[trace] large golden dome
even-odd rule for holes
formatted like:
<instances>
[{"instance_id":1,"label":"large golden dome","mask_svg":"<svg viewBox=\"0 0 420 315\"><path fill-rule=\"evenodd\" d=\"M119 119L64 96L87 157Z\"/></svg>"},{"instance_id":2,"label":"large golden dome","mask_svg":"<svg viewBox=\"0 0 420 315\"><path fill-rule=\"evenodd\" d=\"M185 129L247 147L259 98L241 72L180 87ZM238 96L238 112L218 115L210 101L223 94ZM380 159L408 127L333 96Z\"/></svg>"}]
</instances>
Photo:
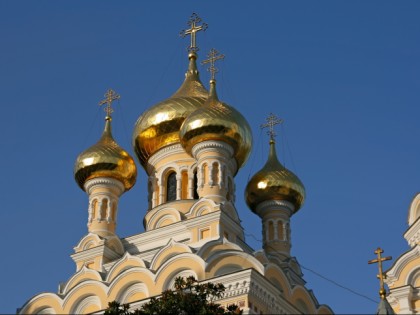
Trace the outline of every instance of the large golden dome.
<instances>
[{"instance_id":1,"label":"large golden dome","mask_svg":"<svg viewBox=\"0 0 420 315\"><path fill-rule=\"evenodd\" d=\"M295 207L294 212L298 211L304 202L305 196L305 190L303 184L296 175L284 167L278 160L275 148L275 144L274 140L270 140L270 150L267 162L261 170L254 175L248 183L245 192L245 198L248 205L254 213L257 207L261 202L269 200L285 200L291 202Z\"/></svg>"},{"instance_id":2,"label":"large golden dome","mask_svg":"<svg viewBox=\"0 0 420 315\"><path fill-rule=\"evenodd\" d=\"M181 143L186 151L191 154L192 149L195 144L208 140L216 140L223 141L231 145L234 150L234 157L237 163L238 170L246 161L252 148L252 135L250 127L248 123L241 113L232 107L219 101L216 91L215 80L210 80L210 91L209 96L203 107L196 110L187 117L182 126L180 132Z\"/></svg>"},{"instance_id":3,"label":"large golden dome","mask_svg":"<svg viewBox=\"0 0 420 315\"><path fill-rule=\"evenodd\" d=\"M74 174L76 181L80 187L84 190L84 185L87 180L99 177L108 177L116 179L122 182L126 191L132 188L136 182L137 170L133 158L114 141L111 132L111 118L107 116L103 133L99 141L94 145L80 154L76 161L74 169Z\"/></svg>"},{"instance_id":4,"label":"large golden dome","mask_svg":"<svg viewBox=\"0 0 420 315\"><path fill-rule=\"evenodd\" d=\"M208 92L200 81L198 71L196 65L196 54L192 51L189 55L189 66L185 80L176 93L169 98L155 105L143 113L138 119L135 125L132 139L135 152L141 164L145 166L149 157L163 147L180 142L179 137L179 131L182 124L186 117L195 110L203 105L208 96Z\"/></svg>"}]
</instances>

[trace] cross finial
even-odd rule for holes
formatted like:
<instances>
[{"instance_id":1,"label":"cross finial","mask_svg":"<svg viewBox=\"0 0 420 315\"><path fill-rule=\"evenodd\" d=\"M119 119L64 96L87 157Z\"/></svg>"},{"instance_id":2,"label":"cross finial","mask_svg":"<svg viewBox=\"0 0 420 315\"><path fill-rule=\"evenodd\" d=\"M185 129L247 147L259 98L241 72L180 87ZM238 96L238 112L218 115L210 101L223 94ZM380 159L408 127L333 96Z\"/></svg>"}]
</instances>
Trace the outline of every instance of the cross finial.
<instances>
[{"instance_id":1,"label":"cross finial","mask_svg":"<svg viewBox=\"0 0 420 315\"><path fill-rule=\"evenodd\" d=\"M277 135L275 131L274 130L274 126L279 124L283 123L283 120L279 118L272 113L270 113L270 114L266 119L267 123L261 125L260 127L261 129L268 128L267 134L270 136L270 140L273 141L274 141L274 137Z\"/></svg>"},{"instance_id":2,"label":"cross finial","mask_svg":"<svg viewBox=\"0 0 420 315\"><path fill-rule=\"evenodd\" d=\"M106 98L99 102L100 107L101 106L105 104L107 104L104 109L107 114L106 119L110 119L112 114L113 110L111 106L112 102L116 100L120 99L120 95L111 89L109 89L104 96Z\"/></svg>"},{"instance_id":3,"label":"cross finial","mask_svg":"<svg viewBox=\"0 0 420 315\"><path fill-rule=\"evenodd\" d=\"M377 255L377 259L370 260L369 259L368 264L378 263L379 273L377 276L379 278L380 282L380 290L379 292L381 299L385 299L386 295L386 292L384 286L384 280L386 276L383 271L382 264L383 261L391 260L392 258L391 256L385 257L381 257L381 255L384 251L379 247L373 252Z\"/></svg>"},{"instance_id":4,"label":"cross finial","mask_svg":"<svg viewBox=\"0 0 420 315\"><path fill-rule=\"evenodd\" d=\"M210 67L206 70L210 71L211 75L211 80L215 80L215 75L219 70L215 67L215 63L217 60L224 59L225 55L219 53L216 49L212 48L208 54L208 59L201 62L202 65L209 63L210 63Z\"/></svg>"},{"instance_id":5,"label":"cross finial","mask_svg":"<svg viewBox=\"0 0 420 315\"><path fill-rule=\"evenodd\" d=\"M180 36L183 38L188 35L191 35L191 43L189 47L187 48L189 52L194 53L196 53L199 49L196 44L196 33L199 31L204 31L208 28L208 24L207 24L203 22L201 25L196 25L202 21L202 19L195 13L193 13L187 23L190 27L189 29L183 30L180 32Z\"/></svg>"}]
</instances>

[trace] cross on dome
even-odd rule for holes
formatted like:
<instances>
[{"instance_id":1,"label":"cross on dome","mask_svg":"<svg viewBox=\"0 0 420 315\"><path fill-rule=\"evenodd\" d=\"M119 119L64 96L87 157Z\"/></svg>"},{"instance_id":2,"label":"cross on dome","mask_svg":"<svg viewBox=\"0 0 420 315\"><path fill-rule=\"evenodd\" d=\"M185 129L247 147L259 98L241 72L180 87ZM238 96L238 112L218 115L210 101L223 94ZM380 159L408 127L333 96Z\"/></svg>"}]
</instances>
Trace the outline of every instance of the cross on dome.
<instances>
[{"instance_id":1,"label":"cross on dome","mask_svg":"<svg viewBox=\"0 0 420 315\"><path fill-rule=\"evenodd\" d=\"M384 251L379 247L373 252L377 255L377 259L375 259L368 261L368 264L378 263L379 273L377 276L379 278L380 282L380 290L379 292L381 299L385 299L386 293L384 286L384 280L386 277L385 273L383 271L382 262L385 261L390 260L393 258L391 256L383 257L381 257L381 255Z\"/></svg>"},{"instance_id":2,"label":"cross on dome","mask_svg":"<svg viewBox=\"0 0 420 315\"><path fill-rule=\"evenodd\" d=\"M201 25L196 25L202 21L202 19L195 13L193 13L187 23L190 27L190 29L182 30L179 35L183 38L187 36L187 35L191 35L191 43L189 47L188 46L188 51L192 53L196 53L199 49L196 44L196 33L200 31L204 31L208 28L208 24L203 22Z\"/></svg>"},{"instance_id":3,"label":"cross on dome","mask_svg":"<svg viewBox=\"0 0 420 315\"><path fill-rule=\"evenodd\" d=\"M101 106L105 104L107 104L104 109L107 114L106 118L109 119L111 118L111 113L112 115L113 110L111 106L112 102L116 100L120 99L120 95L111 89L109 89L104 95L104 97L106 98L99 102L100 107Z\"/></svg>"},{"instance_id":4,"label":"cross on dome","mask_svg":"<svg viewBox=\"0 0 420 315\"><path fill-rule=\"evenodd\" d=\"M260 127L261 129L268 128L270 129L266 133L270 136L270 140L274 141L274 137L277 135L275 131L274 130L274 126L279 124L283 123L283 120L279 118L272 113L270 113L270 114L266 119L267 123L263 124L262 123Z\"/></svg>"},{"instance_id":5,"label":"cross on dome","mask_svg":"<svg viewBox=\"0 0 420 315\"><path fill-rule=\"evenodd\" d=\"M210 63L210 67L206 70L210 71L211 75L211 80L215 80L215 74L220 71L215 67L215 62L218 60L224 59L225 55L219 53L216 49L212 48L208 54L208 59L205 60L200 63L203 65L209 63Z\"/></svg>"}]
</instances>

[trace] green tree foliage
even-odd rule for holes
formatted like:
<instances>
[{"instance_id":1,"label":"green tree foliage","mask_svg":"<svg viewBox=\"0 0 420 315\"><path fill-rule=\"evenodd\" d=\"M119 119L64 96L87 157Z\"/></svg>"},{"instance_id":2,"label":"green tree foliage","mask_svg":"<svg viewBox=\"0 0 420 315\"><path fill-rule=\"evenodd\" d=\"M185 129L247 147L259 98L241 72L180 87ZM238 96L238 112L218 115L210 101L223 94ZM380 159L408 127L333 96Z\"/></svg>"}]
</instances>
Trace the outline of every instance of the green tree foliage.
<instances>
[{"instance_id":1,"label":"green tree foliage","mask_svg":"<svg viewBox=\"0 0 420 315\"><path fill-rule=\"evenodd\" d=\"M157 298L151 298L149 302L145 303L140 309L130 312L127 304L121 305L115 301L109 303L108 309L104 310L106 315L152 315L159 314L178 315L182 314L187 315L191 314L208 315L238 315L243 313L237 305L229 305L226 309L219 304L214 302L214 300L222 297L225 290L224 285L220 283L216 284L212 283L199 284L195 278L191 276L185 279L180 276L175 279L175 290L167 290L162 293L161 297Z\"/></svg>"}]
</instances>

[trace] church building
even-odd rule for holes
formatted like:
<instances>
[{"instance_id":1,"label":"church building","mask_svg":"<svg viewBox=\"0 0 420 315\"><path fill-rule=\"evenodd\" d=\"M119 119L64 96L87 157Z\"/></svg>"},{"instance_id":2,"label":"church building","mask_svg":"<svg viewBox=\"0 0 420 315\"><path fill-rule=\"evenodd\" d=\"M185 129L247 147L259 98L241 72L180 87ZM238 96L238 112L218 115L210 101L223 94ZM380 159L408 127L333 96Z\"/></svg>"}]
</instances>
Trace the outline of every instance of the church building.
<instances>
[{"instance_id":1,"label":"church building","mask_svg":"<svg viewBox=\"0 0 420 315\"><path fill-rule=\"evenodd\" d=\"M165 290L173 288L175 278L193 276L201 283L223 283L226 288L225 294L217 302L224 306L235 304L247 314L333 314L327 305L319 304L313 292L305 287L305 281L297 259L291 255L291 216L302 207L305 199L305 189L298 177L280 163L277 157L274 126L281 121L273 115L269 116L265 125L269 130L267 163L248 182L245 193L246 202L251 210L260 217L263 231L263 248L255 251L246 243L235 200L244 193L235 190L235 176L247 160L252 148L252 133L246 118L236 109L220 100L217 91L215 62L224 56L212 49L204 63L209 63L211 76L208 88L201 82L197 68L198 51L196 35L208 26L194 13L184 34L191 37L186 66L185 80L173 95L146 109L138 119L133 130L132 143L137 159L149 178L147 182L140 184L148 189L148 199L144 201L144 232L128 237L119 236L124 232L117 230L119 212L119 199L135 185L138 167L133 159L112 137L112 102L120 96L110 89L102 102L106 109L105 126L100 140L77 157L74 172L75 181L87 195L86 206L87 234L79 240L71 256L75 264L75 273L53 293L42 293L34 296L18 310L18 314L77 314L100 313L113 301L129 304L131 310L138 309L152 297L157 297ZM406 234L413 249L403 255L388 273L388 283L391 287L391 304L399 303L400 310L406 310L404 302L398 300L399 292L411 290L414 300L418 270L409 278L411 264L418 263L418 241L419 211L415 210L410 223L416 230L409 229ZM419 196L414 207L419 209Z\"/></svg>"},{"instance_id":2,"label":"church building","mask_svg":"<svg viewBox=\"0 0 420 315\"><path fill-rule=\"evenodd\" d=\"M409 249L399 257L395 261L389 270L386 271L386 277L384 280L389 288L389 294L387 298L395 313L402 314L418 314L420 311L420 228L420 193L418 193L411 202L408 213L408 230L403 234L409 245Z\"/></svg>"}]
</instances>

